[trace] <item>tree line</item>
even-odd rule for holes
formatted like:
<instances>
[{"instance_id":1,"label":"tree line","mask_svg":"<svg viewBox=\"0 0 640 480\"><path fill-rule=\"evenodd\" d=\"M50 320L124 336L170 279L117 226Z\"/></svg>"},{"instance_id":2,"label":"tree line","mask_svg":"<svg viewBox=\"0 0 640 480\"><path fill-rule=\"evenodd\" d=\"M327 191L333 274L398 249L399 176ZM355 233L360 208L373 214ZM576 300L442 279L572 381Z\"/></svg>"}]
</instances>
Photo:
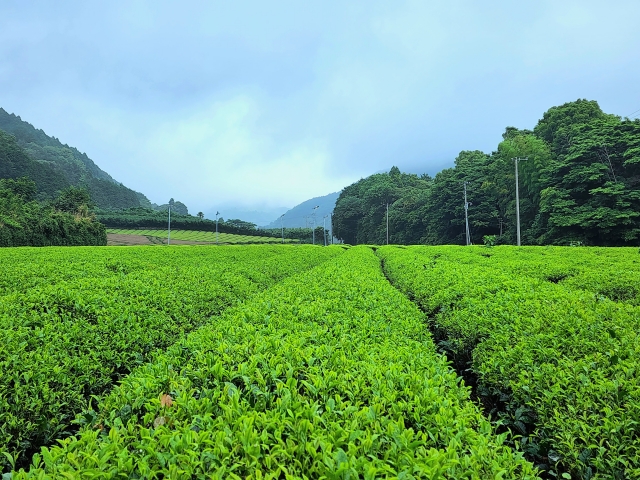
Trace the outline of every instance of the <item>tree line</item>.
<instances>
[{"instance_id":1,"label":"tree line","mask_svg":"<svg viewBox=\"0 0 640 480\"><path fill-rule=\"evenodd\" d=\"M64 190L52 201L40 202L36 200L37 189L34 181L25 177L17 179L0 179L0 246L39 246L74 245L107 245L106 227L96 221L91 211L91 202L87 190L70 187Z\"/></svg>"},{"instance_id":2,"label":"tree line","mask_svg":"<svg viewBox=\"0 0 640 480\"><path fill-rule=\"evenodd\" d=\"M186 209L181 202L171 200L169 204L158 207L158 210L140 207L118 210L96 210L96 218L107 227L126 229L166 229L168 225L168 205L171 204L171 228L177 230L186 230L216 232L216 221L205 218L201 213L195 216L185 213ZM223 233L258 236L264 236L276 238L295 239L303 243L311 243L314 237L312 228L289 228L259 229L256 224L238 219L225 219L221 216L218 220L217 231ZM323 227L316 227L315 232L315 239L317 244L323 244Z\"/></svg>"},{"instance_id":3,"label":"tree line","mask_svg":"<svg viewBox=\"0 0 640 480\"><path fill-rule=\"evenodd\" d=\"M640 244L640 121L626 119L603 112L596 101L578 100L547 110L532 131L507 127L496 150L490 154L479 151L461 151L452 167L441 171L434 177L403 173L395 166L387 173L372 175L345 188L338 198L333 216L334 235L347 243L385 243L388 205L389 242L399 244L464 244L466 240L463 191L466 181L469 225L472 243L516 243L515 158L524 159L518 162L521 235L523 245L576 244L606 246L634 246Z\"/></svg>"},{"instance_id":4,"label":"tree line","mask_svg":"<svg viewBox=\"0 0 640 480\"><path fill-rule=\"evenodd\" d=\"M129 229L167 228L168 222L168 204L155 209L140 207L118 210L96 210L97 219L107 227ZM216 232L216 222L201 216L193 216L186 213L186 208L181 208L181 202L170 202L172 206L171 211L171 229L177 229ZM218 231L222 233L229 233L247 235L256 235L256 224L237 219L225 220L221 216L218 220Z\"/></svg>"}]
</instances>

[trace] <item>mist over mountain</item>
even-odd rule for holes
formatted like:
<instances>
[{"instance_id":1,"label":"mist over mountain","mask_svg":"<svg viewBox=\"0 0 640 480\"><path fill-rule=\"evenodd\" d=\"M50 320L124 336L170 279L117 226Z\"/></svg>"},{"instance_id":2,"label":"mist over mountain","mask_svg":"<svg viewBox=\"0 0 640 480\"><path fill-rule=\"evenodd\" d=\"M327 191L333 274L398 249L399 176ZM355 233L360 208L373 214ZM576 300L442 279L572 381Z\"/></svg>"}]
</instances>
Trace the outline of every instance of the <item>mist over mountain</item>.
<instances>
[{"instance_id":1,"label":"mist over mountain","mask_svg":"<svg viewBox=\"0 0 640 480\"><path fill-rule=\"evenodd\" d=\"M220 213L219 218L221 217L226 220L233 219L240 219L247 222L253 223L258 226L265 225L288 210L288 207L280 207L259 209L255 209L238 207L228 204L224 204L217 208L213 208L204 212L205 218L215 220L216 216L216 211Z\"/></svg>"},{"instance_id":2,"label":"mist over mountain","mask_svg":"<svg viewBox=\"0 0 640 480\"><path fill-rule=\"evenodd\" d=\"M334 209L340 192L335 192L324 196L315 197L299 204L291 209L285 212L281 222L280 218L277 218L262 228L279 228L283 226L286 228L296 228L313 227L315 217L315 225L320 227L323 223L323 218L330 215ZM327 229L329 224L329 219L327 219ZM315 205L319 207L314 210Z\"/></svg>"}]
</instances>

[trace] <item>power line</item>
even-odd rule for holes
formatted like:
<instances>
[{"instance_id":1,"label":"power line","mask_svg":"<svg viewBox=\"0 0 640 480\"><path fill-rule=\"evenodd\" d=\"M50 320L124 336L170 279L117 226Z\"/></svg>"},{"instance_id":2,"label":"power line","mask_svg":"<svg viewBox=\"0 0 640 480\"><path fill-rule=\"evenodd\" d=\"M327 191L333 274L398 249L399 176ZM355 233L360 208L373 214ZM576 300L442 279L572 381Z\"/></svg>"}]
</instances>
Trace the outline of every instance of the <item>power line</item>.
<instances>
[{"instance_id":1,"label":"power line","mask_svg":"<svg viewBox=\"0 0 640 480\"><path fill-rule=\"evenodd\" d=\"M640 109L637 110L626 116L628 118L632 118L630 117L640 112Z\"/></svg>"}]
</instances>

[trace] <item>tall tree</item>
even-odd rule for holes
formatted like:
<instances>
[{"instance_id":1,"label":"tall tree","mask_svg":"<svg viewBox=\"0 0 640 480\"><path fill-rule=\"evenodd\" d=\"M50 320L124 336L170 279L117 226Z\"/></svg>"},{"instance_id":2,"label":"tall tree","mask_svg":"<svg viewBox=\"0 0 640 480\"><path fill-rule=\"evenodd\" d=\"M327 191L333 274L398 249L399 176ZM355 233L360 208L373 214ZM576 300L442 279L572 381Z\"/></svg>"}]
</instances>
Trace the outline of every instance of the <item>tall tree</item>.
<instances>
[{"instance_id":1,"label":"tall tree","mask_svg":"<svg viewBox=\"0 0 640 480\"><path fill-rule=\"evenodd\" d=\"M429 178L421 178L414 174L403 174L397 167L393 167L389 173L376 174L361 180L345 188L338 198L333 215L334 235L347 243L385 243L387 234L387 204L389 211L389 232L390 242L405 242L416 241L422 236L422 220L411 213L412 221L407 221L404 216L409 206L420 209L421 191L428 189L431 183Z\"/></svg>"},{"instance_id":2,"label":"tall tree","mask_svg":"<svg viewBox=\"0 0 640 480\"><path fill-rule=\"evenodd\" d=\"M640 239L640 121L622 120L605 116L580 125L571 126L572 142L563 155L549 165L547 172L547 187L541 192L540 217L544 232L540 237L540 243L564 243L568 241L579 241L593 245L635 245Z\"/></svg>"},{"instance_id":3,"label":"tall tree","mask_svg":"<svg viewBox=\"0 0 640 480\"><path fill-rule=\"evenodd\" d=\"M494 166L492 157L480 151L464 151L459 154L454 163L455 168L445 169L436 175L427 202L425 225L425 233L422 239L424 243L433 244L449 243L454 244L464 244L466 231L465 222L464 195L465 181L467 185L467 201L471 204L468 211L470 232L472 241L476 243L481 242L484 235L493 234L499 232L499 220L492 196L495 191L486 183Z\"/></svg>"},{"instance_id":4,"label":"tall tree","mask_svg":"<svg viewBox=\"0 0 640 480\"><path fill-rule=\"evenodd\" d=\"M577 125L581 125L589 123L593 120L608 117L601 109L596 101L589 101L585 99L579 99L574 102L569 102L559 106L553 107L546 111L541 119L534 128L534 134L546 142L550 147L554 155L559 156L566 154L568 150L574 142L575 133L572 128Z\"/></svg>"},{"instance_id":5,"label":"tall tree","mask_svg":"<svg viewBox=\"0 0 640 480\"><path fill-rule=\"evenodd\" d=\"M538 206L542 189L549 183L549 168L553 161L553 156L547 143L530 132L507 128L503 136L504 140L498 145L498 149L495 155L495 167L489 177L496 187L496 203L500 218L504 226L504 241L511 243L516 242L516 233L515 166L516 158L520 159L518 163L520 216L523 244L536 244L540 231L538 215Z\"/></svg>"}]
</instances>

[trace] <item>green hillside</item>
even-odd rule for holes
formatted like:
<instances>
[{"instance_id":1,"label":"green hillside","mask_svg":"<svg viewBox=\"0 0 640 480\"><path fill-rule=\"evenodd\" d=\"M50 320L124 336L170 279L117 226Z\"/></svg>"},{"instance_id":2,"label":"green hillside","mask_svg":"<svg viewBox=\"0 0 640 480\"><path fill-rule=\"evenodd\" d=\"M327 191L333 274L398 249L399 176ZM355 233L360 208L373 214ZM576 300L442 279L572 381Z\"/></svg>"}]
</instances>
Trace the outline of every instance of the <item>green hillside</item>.
<instances>
[{"instance_id":1,"label":"green hillside","mask_svg":"<svg viewBox=\"0 0 640 480\"><path fill-rule=\"evenodd\" d=\"M32 159L19 145L15 137L1 130L0 131L0 178L11 179L16 179L24 176L28 177L34 181L38 192L41 199L47 199L53 197L56 191L62 190L70 186L70 184L63 174L47 163L38 162Z\"/></svg>"},{"instance_id":2,"label":"green hillside","mask_svg":"<svg viewBox=\"0 0 640 480\"><path fill-rule=\"evenodd\" d=\"M18 116L10 114L0 107L0 178L16 178L27 176L35 181L40 199L53 199L57 192L71 185L86 188L96 206L100 208L127 208L140 206L151 207L149 200L142 194L126 187L115 180L107 173L100 169L85 153L81 153L77 149L61 143L57 138L48 136L45 132L24 121Z\"/></svg>"}]
</instances>

